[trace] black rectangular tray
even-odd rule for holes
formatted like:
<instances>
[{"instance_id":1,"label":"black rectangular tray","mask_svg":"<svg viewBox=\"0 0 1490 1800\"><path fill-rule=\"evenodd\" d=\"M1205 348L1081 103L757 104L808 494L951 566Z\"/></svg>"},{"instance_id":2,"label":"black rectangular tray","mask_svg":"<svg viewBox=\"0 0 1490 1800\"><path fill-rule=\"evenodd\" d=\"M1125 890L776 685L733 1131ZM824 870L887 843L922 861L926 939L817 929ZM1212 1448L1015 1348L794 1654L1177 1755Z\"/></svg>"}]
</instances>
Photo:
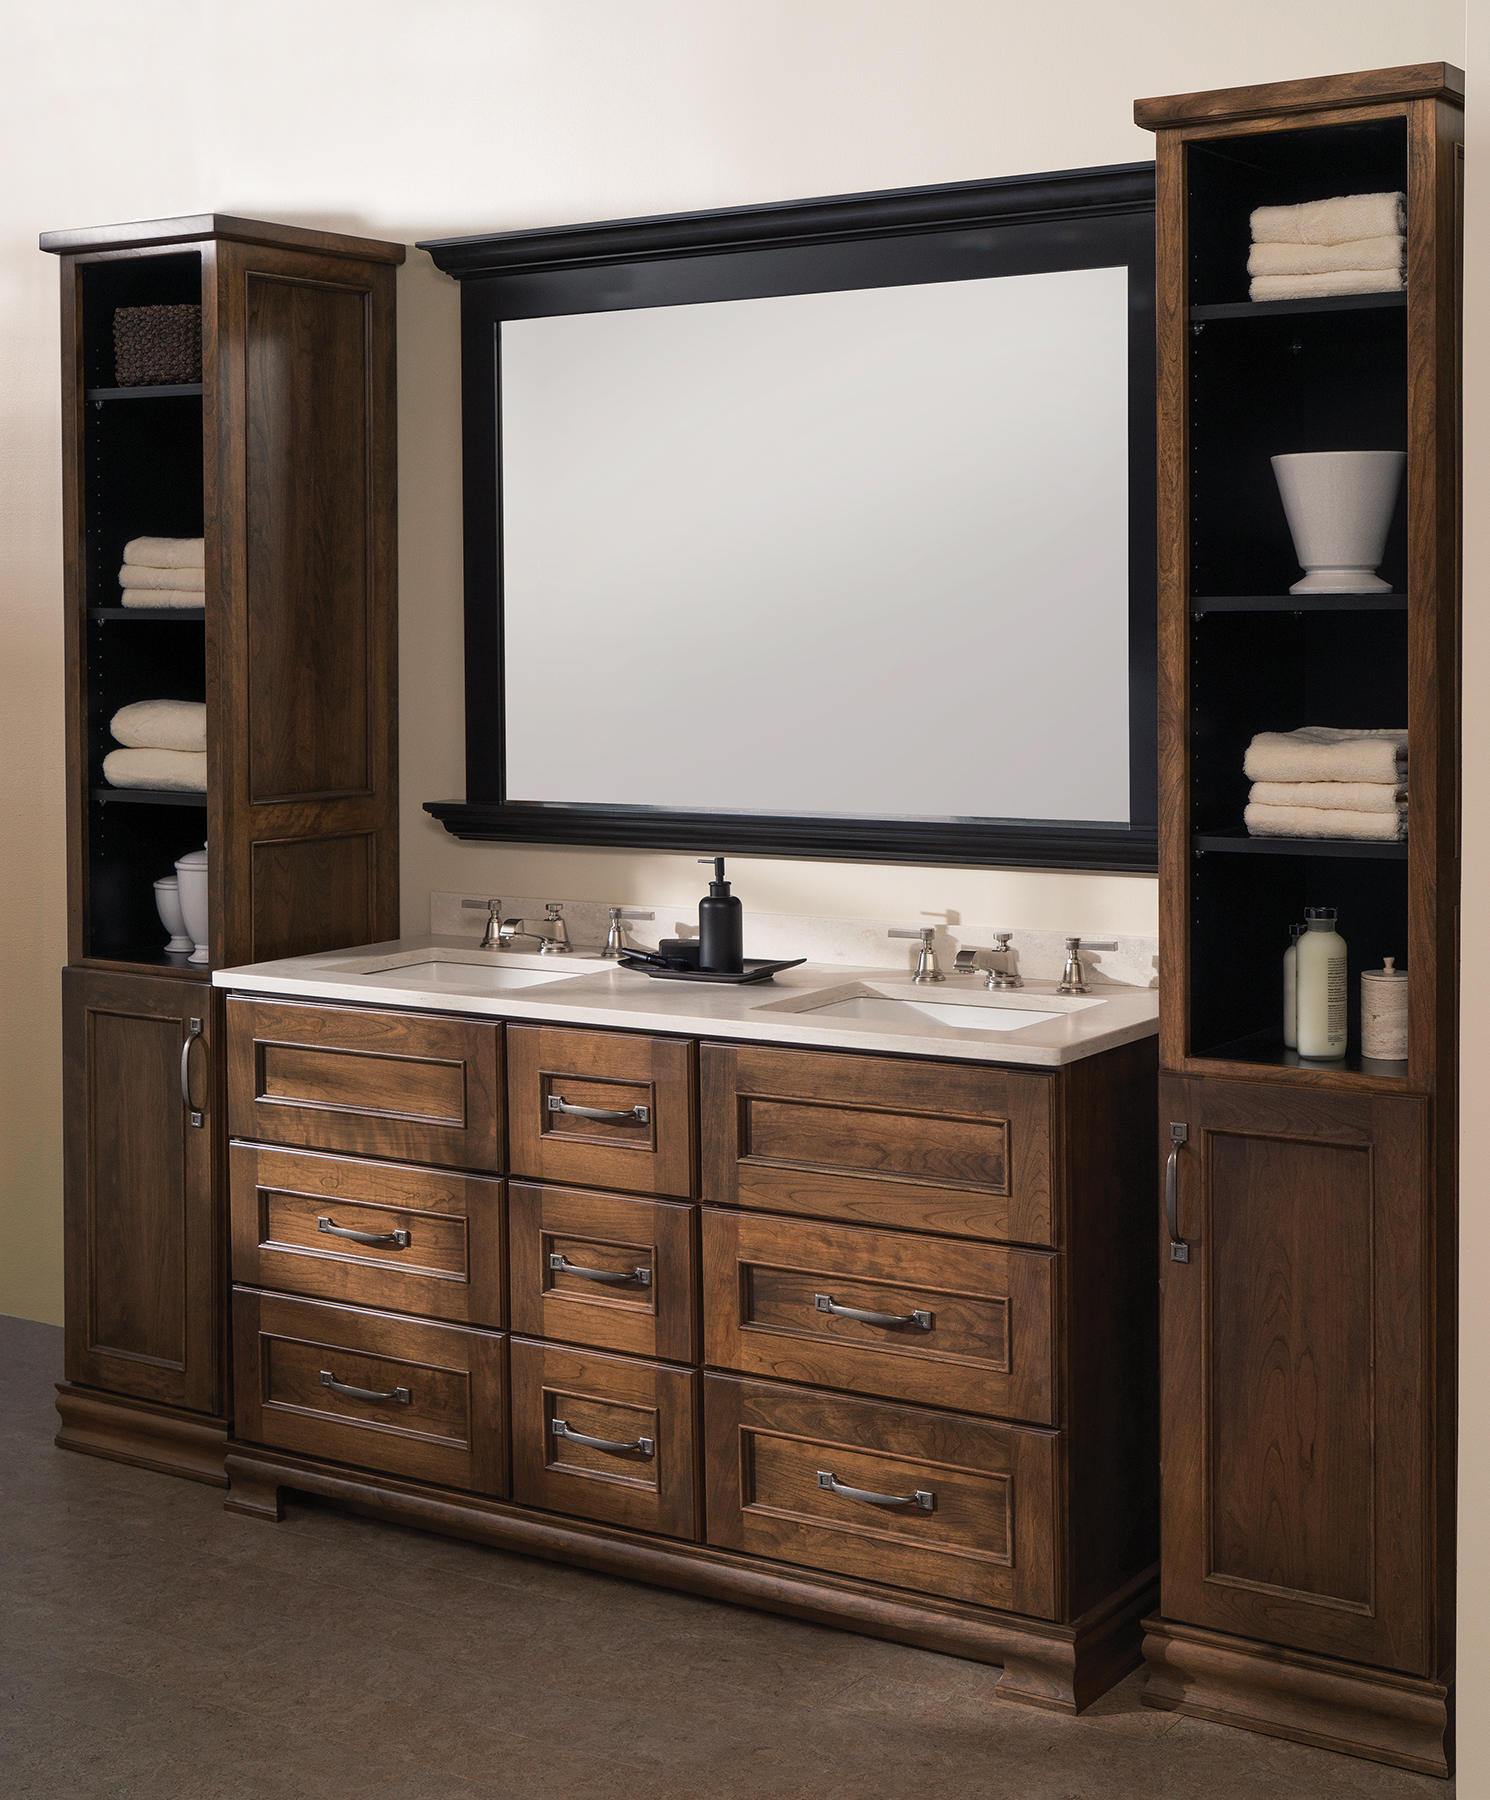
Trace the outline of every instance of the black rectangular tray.
<instances>
[{"instance_id":1,"label":"black rectangular tray","mask_svg":"<svg viewBox=\"0 0 1490 1800\"><path fill-rule=\"evenodd\" d=\"M805 957L781 961L768 961L757 959L745 959L742 973L706 971L696 968L672 970L655 968L623 957L619 961L619 966L633 969L658 979L728 984L742 984L769 981L776 972L805 963Z\"/></svg>"}]
</instances>

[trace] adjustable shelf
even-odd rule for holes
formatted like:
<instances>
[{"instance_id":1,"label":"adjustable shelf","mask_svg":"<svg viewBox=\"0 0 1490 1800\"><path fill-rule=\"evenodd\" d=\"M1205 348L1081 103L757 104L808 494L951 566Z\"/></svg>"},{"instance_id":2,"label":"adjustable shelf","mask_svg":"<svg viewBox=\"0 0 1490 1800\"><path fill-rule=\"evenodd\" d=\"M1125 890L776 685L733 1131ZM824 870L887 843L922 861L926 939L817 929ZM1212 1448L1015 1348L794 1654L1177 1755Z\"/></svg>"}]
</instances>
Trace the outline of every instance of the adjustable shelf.
<instances>
[{"instance_id":1,"label":"adjustable shelf","mask_svg":"<svg viewBox=\"0 0 1490 1800\"><path fill-rule=\"evenodd\" d=\"M1191 833L1191 850L1197 854L1207 852L1300 857L1338 857L1406 861L1409 849L1406 840L1393 841L1253 836L1242 826L1219 831Z\"/></svg>"},{"instance_id":2,"label":"adjustable shelf","mask_svg":"<svg viewBox=\"0 0 1490 1800\"><path fill-rule=\"evenodd\" d=\"M91 622L128 621L162 621L205 622L205 607L184 608L177 607L146 608L121 606L117 607L89 607L87 616Z\"/></svg>"},{"instance_id":3,"label":"adjustable shelf","mask_svg":"<svg viewBox=\"0 0 1490 1800\"><path fill-rule=\"evenodd\" d=\"M1370 611L1407 611L1409 598L1405 593L1377 594L1317 594L1277 594L1241 596L1192 596L1187 605L1192 617L1218 613L1276 613L1289 614Z\"/></svg>"},{"instance_id":4,"label":"adjustable shelf","mask_svg":"<svg viewBox=\"0 0 1490 1800\"><path fill-rule=\"evenodd\" d=\"M169 398L202 397L205 388L202 383L124 387L97 387L84 389L85 400L96 405L108 402Z\"/></svg>"},{"instance_id":5,"label":"adjustable shelf","mask_svg":"<svg viewBox=\"0 0 1490 1800\"><path fill-rule=\"evenodd\" d=\"M1223 320L1264 319L1295 315L1311 315L1382 310L1406 310L1407 296L1405 289L1387 292L1268 301L1245 301L1191 305L1187 312L1192 324Z\"/></svg>"},{"instance_id":6,"label":"adjustable shelf","mask_svg":"<svg viewBox=\"0 0 1490 1800\"><path fill-rule=\"evenodd\" d=\"M1345 1057L1328 1061L1302 1058L1296 1050L1285 1047L1277 1032L1261 1031L1251 1035L1195 1051L1193 1055L1204 1061L1257 1068L1292 1069L1323 1075L1347 1075L1357 1077L1360 1085L1379 1086L1389 1090L1404 1088L1408 1079L1407 1061L1389 1061L1363 1058L1354 1047Z\"/></svg>"},{"instance_id":7,"label":"adjustable shelf","mask_svg":"<svg viewBox=\"0 0 1490 1800\"><path fill-rule=\"evenodd\" d=\"M208 804L208 795L204 792L186 792L178 790L161 790L103 786L91 788L91 797L97 803L121 802L130 804L184 806L205 809Z\"/></svg>"}]
</instances>

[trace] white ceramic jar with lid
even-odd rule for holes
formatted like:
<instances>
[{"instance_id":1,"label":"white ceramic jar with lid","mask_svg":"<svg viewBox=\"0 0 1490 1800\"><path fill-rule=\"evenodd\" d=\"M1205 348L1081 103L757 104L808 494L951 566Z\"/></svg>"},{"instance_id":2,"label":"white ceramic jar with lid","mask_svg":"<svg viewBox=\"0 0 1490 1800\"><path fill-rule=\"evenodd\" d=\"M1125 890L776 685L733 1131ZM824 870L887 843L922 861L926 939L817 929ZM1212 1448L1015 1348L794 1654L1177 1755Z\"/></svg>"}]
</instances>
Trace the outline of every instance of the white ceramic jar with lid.
<instances>
[{"instance_id":1,"label":"white ceramic jar with lid","mask_svg":"<svg viewBox=\"0 0 1490 1800\"><path fill-rule=\"evenodd\" d=\"M1347 1045L1347 946L1336 930L1336 909L1332 907L1305 908L1306 928L1297 945L1297 1046L1300 1057L1313 1060L1337 1060L1345 1056Z\"/></svg>"},{"instance_id":2,"label":"white ceramic jar with lid","mask_svg":"<svg viewBox=\"0 0 1490 1800\"><path fill-rule=\"evenodd\" d=\"M201 849L188 852L175 863L181 912L187 932L195 947L188 961L201 964L209 961L208 854L205 844Z\"/></svg>"},{"instance_id":3,"label":"white ceramic jar with lid","mask_svg":"<svg viewBox=\"0 0 1490 1800\"><path fill-rule=\"evenodd\" d=\"M193 940L187 935L180 902L178 879L175 875L160 878L153 883L157 911L162 924L169 934L169 940L165 947L167 953L191 953L195 947Z\"/></svg>"}]
</instances>

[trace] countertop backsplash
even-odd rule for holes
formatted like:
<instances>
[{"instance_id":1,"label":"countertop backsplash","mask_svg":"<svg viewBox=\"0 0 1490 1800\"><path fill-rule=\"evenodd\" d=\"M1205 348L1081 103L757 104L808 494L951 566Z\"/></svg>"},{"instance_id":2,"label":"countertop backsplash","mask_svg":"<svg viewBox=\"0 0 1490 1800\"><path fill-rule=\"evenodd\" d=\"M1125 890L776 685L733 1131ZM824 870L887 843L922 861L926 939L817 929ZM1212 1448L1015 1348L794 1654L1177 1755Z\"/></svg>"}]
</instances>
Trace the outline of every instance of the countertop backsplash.
<instances>
[{"instance_id":1,"label":"countertop backsplash","mask_svg":"<svg viewBox=\"0 0 1490 1800\"><path fill-rule=\"evenodd\" d=\"M887 937L889 929L935 925L934 948L949 982L970 979L953 974L955 954L963 948L994 948L993 926L937 923L927 917L881 921L833 919L753 912L747 907L744 916L744 949L747 957L767 959L802 957L816 964L838 963L859 968L914 969L919 945L912 941ZM1158 938L1120 935L1116 950L1081 950L1089 984L1150 988L1158 986ZM1011 945L1017 972L1028 980L1059 980L1065 965L1065 932L1012 929ZM661 939L697 936L697 912L674 905L639 901L625 903L628 910L653 911L653 920L625 920L628 941L653 950ZM462 906L467 899L487 904L488 895L431 892L429 930L433 935L480 938L485 930L484 912ZM565 899L561 903L571 942L577 947L604 944L609 926L609 903ZM549 898L503 896L499 916L542 920Z\"/></svg>"}]
</instances>

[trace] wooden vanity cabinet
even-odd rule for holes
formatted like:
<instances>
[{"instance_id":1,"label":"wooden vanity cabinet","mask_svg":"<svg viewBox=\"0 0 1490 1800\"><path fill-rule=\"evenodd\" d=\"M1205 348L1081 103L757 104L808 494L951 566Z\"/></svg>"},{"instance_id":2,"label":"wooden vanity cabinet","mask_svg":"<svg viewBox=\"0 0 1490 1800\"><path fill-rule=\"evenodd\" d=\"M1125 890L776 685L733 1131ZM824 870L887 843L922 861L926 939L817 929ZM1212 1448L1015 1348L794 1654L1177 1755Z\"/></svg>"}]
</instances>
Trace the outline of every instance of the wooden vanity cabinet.
<instances>
[{"instance_id":1,"label":"wooden vanity cabinet","mask_svg":"<svg viewBox=\"0 0 1490 1800\"><path fill-rule=\"evenodd\" d=\"M40 248L60 258L69 959L64 988L67 1381L58 1388L59 1444L219 1483L232 1403L225 1352L226 1112L222 1098L223 995L210 987L211 968L394 937L398 929L394 277L404 246L213 214L44 234ZM101 774L116 710L148 698L206 702L206 792L110 787ZM187 304L201 308L202 364L197 379L153 387L116 385L115 310ZM194 608L124 608L118 573L127 541L143 535L204 539L203 593ZM167 953L151 883L204 843L209 853L209 963ZM171 1067L190 1042L195 1105L185 1105Z\"/></svg>"},{"instance_id":2,"label":"wooden vanity cabinet","mask_svg":"<svg viewBox=\"0 0 1490 1800\"><path fill-rule=\"evenodd\" d=\"M1030 1070L834 1051L803 1051L237 995L228 1000L237 1428L227 1456L232 1510L275 1519L283 1487L339 1498L390 1518L1002 1664L1000 1695L1071 1711L1092 1699L1139 1660L1138 1619L1154 1602L1158 1530L1150 1129L1156 1050L1152 1037L1060 1069ZM463 1090L468 1121L488 1118L492 1068L505 1069L506 1136L452 1135ZM490 1296L501 1189L506 1195L505 1295ZM499 1146L480 1174L430 1166L435 1155L473 1160L476 1144ZM499 1412L511 1463L495 1458Z\"/></svg>"},{"instance_id":3,"label":"wooden vanity cabinet","mask_svg":"<svg viewBox=\"0 0 1490 1800\"><path fill-rule=\"evenodd\" d=\"M1463 74L1437 63L1137 102L1136 120L1157 132L1158 253L1161 1088L1158 1147L1172 1170L1177 1220L1162 1236L1163 1556L1161 1606L1145 1623L1146 1703L1433 1774L1449 1773L1454 1646L1457 1191L1459 380ZM1409 738L1407 841L1391 844L1250 837L1243 757L1253 734L1314 724L1401 727ZM1401 450L1406 478L1379 567L1390 593L1293 593L1300 569L1268 459L1274 453ZM1251 209L1396 190L1406 195L1405 290L1251 302L1247 274ZM1281 963L1290 924L1315 905L1334 905L1348 950L1348 1053L1335 1064L1307 1063L1281 1041ZM1400 1065L1366 1060L1359 1035L1360 976L1388 955L1410 974L1407 1058Z\"/></svg>"}]
</instances>

